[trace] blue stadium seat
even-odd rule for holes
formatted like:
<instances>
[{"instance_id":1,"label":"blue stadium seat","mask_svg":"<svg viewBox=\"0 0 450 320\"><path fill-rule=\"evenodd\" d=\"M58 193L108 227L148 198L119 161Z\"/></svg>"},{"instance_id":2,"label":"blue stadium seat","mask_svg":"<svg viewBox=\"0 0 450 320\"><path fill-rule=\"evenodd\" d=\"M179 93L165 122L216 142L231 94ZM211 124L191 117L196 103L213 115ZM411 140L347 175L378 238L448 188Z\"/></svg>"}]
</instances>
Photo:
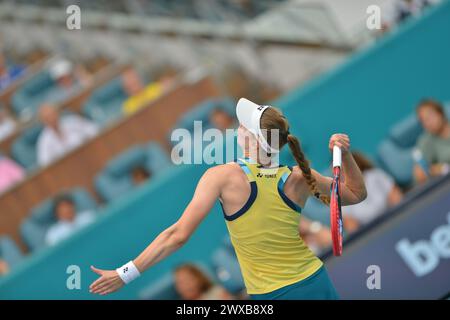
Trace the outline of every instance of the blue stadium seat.
<instances>
[{"instance_id":1,"label":"blue stadium seat","mask_svg":"<svg viewBox=\"0 0 450 320\"><path fill-rule=\"evenodd\" d=\"M28 171L34 170L38 167L37 158L37 142L40 134L43 129L43 126L40 122L27 129L18 137L14 140L11 149L11 156ZM70 115L75 113L69 111L63 111L62 116Z\"/></svg>"},{"instance_id":2,"label":"blue stadium seat","mask_svg":"<svg viewBox=\"0 0 450 320\"><path fill-rule=\"evenodd\" d=\"M124 90L122 82L122 77L119 76L103 86L95 90L83 106L83 113L89 118L101 125L103 125L120 117L122 113L122 108L123 102L129 97Z\"/></svg>"},{"instance_id":3,"label":"blue stadium seat","mask_svg":"<svg viewBox=\"0 0 450 320\"><path fill-rule=\"evenodd\" d=\"M188 130L192 134L194 131L194 121L202 121L202 131L213 128L209 121L209 115L214 109L219 108L224 110L234 117L235 111L235 102L230 98L218 98L216 99L209 99L204 101L196 106L190 111L184 114L184 116L179 120L171 131L168 137L173 146L181 144L181 141L172 141L171 137L173 130L181 128ZM191 154L191 161L197 163L202 161L200 153L194 153L195 149L203 150L212 142L203 140L202 137L195 136L195 138L200 138L200 140L195 140L191 141L192 145ZM179 154L183 156L183 153Z\"/></svg>"},{"instance_id":4,"label":"blue stadium seat","mask_svg":"<svg viewBox=\"0 0 450 320\"><path fill-rule=\"evenodd\" d=\"M401 148L410 148L414 146L419 136L423 133L423 129L415 115L411 115L393 126L389 134L390 138L395 144Z\"/></svg>"},{"instance_id":5,"label":"blue stadium seat","mask_svg":"<svg viewBox=\"0 0 450 320\"><path fill-rule=\"evenodd\" d=\"M194 121L202 121L202 125L203 131L212 127L208 120L210 113L216 108L220 108L224 110L234 117L235 113L235 102L230 98L220 98L216 99L209 99L201 103L185 114L176 124L173 129L184 128L193 133L194 127ZM170 134L169 139L170 141Z\"/></svg>"},{"instance_id":6,"label":"blue stadium seat","mask_svg":"<svg viewBox=\"0 0 450 320\"><path fill-rule=\"evenodd\" d=\"M138 145L130 148L113 159L109 161L105 168L95 177L95 187L97 192L103 200L108 202L119 197L128 191L133 189L133 187L130 175L133 169L137 166L142 166L152 173L151 180L155 178L172 164L167 154L157 143L152 142L146 145Z\"/></svg>"},{"instance_id":7,"label":"blue stadium seat","mask_svg":"<svg viewBox=\"0 0 450 320\"><path fill-rule=\"evenodd\" d=\"M213 253L212 258L212 265L219 283L229 292L232 294L238 294L244 290L245 286L241 271L234 249L228 236L227 236L223 244Z\"/></svg>"},{"instance_id":8,"label":"blue stadium seat","mask_svg":"<svg viewBox=\"0 0 450 320\"><path fill-rule=\"evenodd\" d=\"M411 184L413 179L412 171L414 163L412 157L412 153L413 147L407 148L403 148L399 146L391 140L384 140L379 146L377 152L378 162L381 168L391 175L399 185L405 187Z\"/></svg>"},{"instance_id":9,"label":"blue stadium seat","mask_svg":"<svg viewBox=\"0 0 450 320\"><path fill-rule=\"evenodd\" d=\"M49 71L44 71L39 73L22 85L13 95L11 99L12 108L16 115L20 116L26 113L33 115L35 114L39 106L44 102L48 92L50 91L55 84L55 82L51 77Z\"/></svg>"},{"instance_id":10,"label":"blue stadium seat","mask_svg":"<svg viewBox=\"0 0 450 320\"><path fill-rule=\"evenodd\" d=\"M413 181L413 170L414 162L412 156L412 151L416 144L423 130L415 114L410 115L393 126L389 133L388 138L381 142L377 151L377 161L384 170L391 175L392 175L398 184L403 187L408 187ZM450 119L450 105L448 102L445 106L445 112Z\"/></svg>"},{"instance_id":11,"label":"blue stadium seat","mask_svg":"<svg viewBox=\"0 0 450 320\"><path fill-rule=\"evenodd\" d=\"M329 207L325 205L319 200L311 196L312 197L309 197L305 205L302 209L302 214L307 218L311 220L315 220L320 222L321 223L326 226L330 226L330 211Z\"/></svg>"},{"instance_id":12,"label":"blue stadium seat","mask_svg":"<svg viewBox=\"0 0 450 320\"><path fill-rule=\"evenodd\" d=\"M44 201L31 210L31 214L23 222L20 227L21 234L24 241L31 251L35 251L44 247L45 247L45 236L48 229L56 220L54 216L54 196ZM80 212L88 210L94 210L97 208L97 204L90 194L85 190L81 188L75 188L66 192L73 198L77 212Z\"/></svg>"},{"instance_id":13,"label":"blue stadium seat","mask_svg":"<svg viewBox=\"0 0 450 320\"><path fill-rule=\"evenodd\" d=\"M16 265L23 259L23 255L22 253L16 244L10 237L6 236L1 236L0 239L0 259L1 259L7 262L10 267L14 267Z\"/></svg>"},{"instance_id":14,"label":"blue stadium seat","mask_svg":"<svg viewBox=\"0 0 450 320\"><path fill-rule=\"evenodd\" d=\"M37 168L36 144L39 136L43 128L42 124L37 124L25 130L20 136L16 138L12 144L11 149L11 154L12 158L29 171Z\"/></svg>"},{"instance_id":15,"label":"blue stadium seat","mask_svg":"<svg viewBox=\"0 0 450 320\"><path fill-rule=\"evenodd\" d=\"M174 281L172 273L167 273L157 281L148 286L139 292L139 299L146 300L179 300L180 298L175 288Z\"/></svg>"}]
</instances>

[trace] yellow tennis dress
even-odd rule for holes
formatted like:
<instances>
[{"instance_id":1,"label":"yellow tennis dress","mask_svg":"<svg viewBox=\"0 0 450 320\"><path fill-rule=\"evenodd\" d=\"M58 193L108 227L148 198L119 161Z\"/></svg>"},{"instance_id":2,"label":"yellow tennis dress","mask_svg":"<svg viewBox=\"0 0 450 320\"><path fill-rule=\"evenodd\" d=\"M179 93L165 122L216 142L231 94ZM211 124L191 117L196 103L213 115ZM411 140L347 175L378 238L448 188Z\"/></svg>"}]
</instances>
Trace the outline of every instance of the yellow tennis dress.
<instances>
[{"instance_id":1,"label":"yellow tennis dress","mask_svg":"<svg viewBox=\"0 0 450 320\"><path fill-rule=\"evenodd\" d=\"M251 193L249 199L242 209L231 215L224 215L232 243L235 249L248 294L264 294L306 279L320 269L323 264L321 260L317 258L300 237L298 228L301 208L287 197L283 191L284 184L292 170L287 166L281 166L274 168L264 168L255 163L251 163L249 159L240 159L237 161L247 176L251 187Z\"/></svg>"}]
</instances>

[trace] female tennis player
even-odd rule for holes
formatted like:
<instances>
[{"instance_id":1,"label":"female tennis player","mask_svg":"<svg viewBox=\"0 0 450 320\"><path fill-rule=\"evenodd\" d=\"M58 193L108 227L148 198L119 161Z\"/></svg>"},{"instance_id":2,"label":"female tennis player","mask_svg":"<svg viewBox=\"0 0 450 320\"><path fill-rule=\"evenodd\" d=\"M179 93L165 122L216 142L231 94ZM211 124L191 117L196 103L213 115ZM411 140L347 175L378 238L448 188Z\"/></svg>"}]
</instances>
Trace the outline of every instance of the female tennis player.
<instances>
[{"instance_id":1,"label":"female tennis player","mask_svg":"<svg viewBox=\"0 0 450 320\"><path fill-rule=\"evenodd\" d=\"M212 208L218 199L221 203L225 220L240 266L247 292L252 299L338 299L337 294L320 259L316 257L299 236L299 226L300 212L310 194L328 205L332 179L321 175L310 167L297 138L290 134L287 120L278 109L268 106L260 106L242 97L237 104L236 112L240 125L238 129L238 143L243 150L245 158L208 169L199 181L192 199L177 222L164 231L135 259L115 270L101 270L91 266L92 270L100 276L89 288L92 293L104 295L115 291L136 278L143 272L175 251L185 244L198 226ZM336 145L342 149L342 162L343 180L341 186L341 197L342 205L355 204L365 199L366 193L363 177L349 150L351 144L346 134L333 134L328 145L330 150ZM298 165L292 168L268 163L280 150L274 146L282 147L288 145ZM271 141L273 136L278 137L278 141Z\"/></svg>"}]
</instances>

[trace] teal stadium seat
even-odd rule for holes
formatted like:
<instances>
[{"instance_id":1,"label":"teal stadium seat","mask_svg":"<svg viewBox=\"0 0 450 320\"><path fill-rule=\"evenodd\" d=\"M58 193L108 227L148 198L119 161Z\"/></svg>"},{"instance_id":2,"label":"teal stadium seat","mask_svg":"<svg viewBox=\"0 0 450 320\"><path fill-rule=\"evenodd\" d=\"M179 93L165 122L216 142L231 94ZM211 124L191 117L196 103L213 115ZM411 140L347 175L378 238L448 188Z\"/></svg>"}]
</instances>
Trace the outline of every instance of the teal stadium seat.
<instances>
[{"instance_id":1,"label":"teal stadium seat","mask_svg":"<svg viewBox=\"0 0 450 320\"><path fill-rule=\"evenodd\" d=\"M414 163L412 156L412 152L423 130L415 114L412 114L407 117L393 126L390 131L387 139L381 142L377 151L377 160L381 167L387 172L392 175L398 184L403 187L409 187L413 182L413 174L412 174ZM445 110L448 117L450 118L450 104L447 103Z\"/></svg>"},{"instance_id":2,"label":"teal stadium seat","mask_svg":"<svg viewBox=\"0 0 450 320\"><path fill-rule=\"evenodd\" d=\"M21 235L25 243L31 251L36 251L45 247L45 236L48 229L56 220L54 216L54 196L41 203L31 210L31 214L24 221L21 225L20 228ZM85 190L81 188L75 188L66 192L73 198L77 212L80 212L88 210L94 210L97 208L97 204L90 194Z\"/></svg>"},{"instance_id":3,"label":"teal stadium seat","mask_svg":"<svg viewBox=\"0 0 450 320\"><path fill-rule=\"evenodd\" d=\"M209 99L200 103L196 106L190 111L184 114L184 115L176 124L173 129L182 128L189 130L192 133L194 129L194 121L202 121L202 126L203 130L211 128L211 124L208 120L210 114L215 108L219 108L224 110L234 117L235 115L235 106L236 104L234 100L230 98L220 98L216 99ZM170 134L169 139L170 141Z\"/></svg>"},{"instance_id":4,"label":"teal stadium seat","mask_svg":"<svg viewBox=\"0 0 450 320\"><path fill-rule=\"evenodd\" d=\"M111 121L118 119L122 114L122 106L124 102L128 97L127 93L124 90L122 82L122 77L118 77L94 91L83 106L83 113L89 118L101 125L105 125Z\"/></svg>"},{"instance_id":5,"label":"teal stadium seat","mask_svg":"<svg viewBox=\"0 0 450 320\"><path fill-rule=\"evenodd\" d=\"M245 289L245 285L235 251L231 243L229 236L226 237L222 245L213 253L212 258L212 265L216 276L219 282L226 290L232 294L236 295L240 293Z\"/></svg>"},{"instance_id":6,"label":"teal stadium seat","mask_svg":"<svg viewBox=\"0 0 450 320\"><path fill-rule=\"evenodd\" d=\"M32 171L38 167L37 158L37 153L36 151L38 138L43 129L43 125L39 123L29 128L25 129L23 133L13 141L11 148L11 153L12 157L28 171ZM63 111L63 117L75 113L68 111Z\"/></svg>"},{"instance_id":7,"label":"teal stadium seat","mask_svg":"<svg viewBox=\"0 0 450 320\"><path fill-rule=\"evenodd\" d=\"M409 116L398 123L392 127L389 133L390 139L398 146L402 148L410 148L415 145L418 138L423 133L423 129L420 124L415 114Z\"/></svg>"},{"instance_id":8,"label":"teal stadium seat","mask_svg":"<svg viewBox=\"0 0 450 320\"><path fill-rule=\"evenodd\" d=\"M6 261L10 268L12 268L16 265L23 259L23 255L22 253L16 244L10 237L6 236L1 236L0 239L0 259Z\"/></svg>"},{"instance_id":9,"label":"teal stadium seat","mask_svg":"<svg viewBox=\"0 0 450 320\"><path fill-rule=\"evenodd\" d=\"M171 164L169 157L165 151L155 142L151 142L146 145L137 145L130 148L108 162L106 166L95 178L95 187L97 192L104 201L108 202L121 196L127 192L133 189L130 173L137 166L142 166L152 173L151 180L156 178L166 170Z\"/></svg>"},{"instance_id":10,"label":"teal stadium seat","mask_svg":"<svg viewBox=\"0 0 450 320\"><path fill-rule=\"evenodd\" d=\"M178 145L181 141L171 141L171 135L173 130L181 128L188 130L192 135L194 132L194 121L202 121L202 128L203 132L213 127L209 120L209 116L212 111L217 108L224 110L232 116L235 117L235 103L233 99L229 98L217 98L215 99L209 99L202 102L196 106L190 111L184 114L182 118L178 121L171 131L168 138L171 142L173 146ZM199 159L200 153L194 153L195 148L198 149L205 150L205 147L211 143L210 141L203 141L202 137L193 136L200 139L191 141L192 145L191 154L191 160L197 163L203 160ZM183 157L183 151L179 154Z\"/></svg>"},{"instance_id":11,"label":"teal stadium seat","mask_svg":"<svg viewBox=\"0 0 450 320\"><path fill-rule=\"evenodd\" d=\"M36 147L38 138L43 128L42 124L37 124L27 129L18 137L13 141L11 148L11 157L15 160L21 165L28 171L30 171L37 168L37 164Z\"/></svg>"},{"instance_id":12,"label":"teal stadium seat","mask_svg":"<svg viewBox=\"0 0 450 320\"><path fill-rule=\"evenodd\" d=\"M39 107L46 99L48 94L55 84L55 81L51 77L49 71L44 71L37 74L32 78L22 85L13 95L11 99L12 108L16 115L20 117L26 114L34 115Z\"/></svg>"}]
</instances>

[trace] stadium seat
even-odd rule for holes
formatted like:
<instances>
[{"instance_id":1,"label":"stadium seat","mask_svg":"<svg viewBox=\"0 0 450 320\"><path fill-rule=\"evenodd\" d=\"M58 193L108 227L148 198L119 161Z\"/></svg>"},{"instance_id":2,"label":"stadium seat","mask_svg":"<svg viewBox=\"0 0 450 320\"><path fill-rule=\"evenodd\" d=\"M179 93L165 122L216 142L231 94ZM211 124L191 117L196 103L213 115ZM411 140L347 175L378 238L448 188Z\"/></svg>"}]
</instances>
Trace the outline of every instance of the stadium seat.
<instances>
[{"instance_id":1,"label":"stadium seat","mask_svg":"<svg viewBox=\"0 0 450 320\"><path fill-rule=\"evenodd\" d=\"M209 114L216 108L220 108L224 110L234 117L235 111L235 102L230 98L218 98L216 99L209 99L204 101L196 106L190 111L185 114L176 124L170 132L168 138L171 142L173 146L181 144L181 141L172 141L171 137L173 130L181 128L188 130L192 135L194 131L194 121L201 121L202 129L203 132L208 129L213 128L209 121ZM201 153L195 153L195 149L199 149L204 150L212 142L203 140L202 137L194 136L194 138L201 138L192 142L191 159L194 163L198 163L202 161L201 157ZM179 154L183 156L183 153Z\"/></svg>"},{"instance_id":2,"label":"stadium seat","mask_svg":"<svg viewBox=\"0 0 450 320\"><path fill-rule=\"evenodd\" d=\"M124 90L122 83L122 77L118 77L94 91L83 107L83 113L89 118L101 125L104 125L120 117L122 113L122 103L129 97Z\"/></svg>"},{"instance_id":3,"label":"stadium seat","mask_svg":"<svg viewBox=\"0 0 450 320\"><path fill-rule=\"evenodd\" d=\"M413 164L412 153L413 147L407 148L403 148L399 146L391 140L385 140L379 145L377 153L377 160L383 170L384 170L394 177L395 181L401 186L405 187L411 184L413 179L412 173L414 162Z\"/></svg>"},{"instance_id":4,"label":"stadium seat","mask_svg":"<svg viewBox=\"0 0 450 320\"><path fill-rule=\"evenodd\" d=\"M415 115L411 115L393 126L391 130L389 135L392 140L398 147L403 148L410 148L414 146L417 140L422 133L423 129L420 124Z\"/></svg>"},{"instance_id":5,"label":"stadium seat","mask_svg":"<svg viewBox=\"0 0 450 320\"><path fill-rule=\"evenodd\" d=\"M403 148L409 148L413 147L424 130L418 120L416 114L412 114L395 124L391 129L389 133L389 137L398 147ZM446 114L450 119L450 104L446 103L444 106Z\"/></svg>"},{"instance_id":6,"label":"stadium seat","mask_svg":"<svg viewBox=\"0 0 450 320\"><path fill-rule=\"evenodd\" d=\"M36 146L39 135L44 127L40 123L27 129L18 137L14 141L11 147L11 157L15 160L21 165L28 171L34 170L37 166Z\"/></svg>"},{"instance_id":7,"label":"stadium seat","mask_svg":"<svg viewBox=\"0 0 450 320\"><path fill-rule=\"evenodd\" d=\"M54 196L41 203L32 210L30 215L24 221L20 227L21 234L24 241L31 251L35 251L45 247L45 235L49 227L56 221L53 213L54 205ZM85 190L81 188L75 188L67 192L74 200L77 212L89 210L94 210L97 208L97 204L90 194Z\"/></svg>"},{"instance_id":8,"label":"stadium seat","mask_svg":"<svg viewBox=\"0 0 450 320\"><path fill-rule=\"evenodd\" d=\"M1 236L0 239L0 259L1 259L7 262L10 267L14 267L17 264L23 259L23 255L22 253L16 244L10 237L6 236Z\"/></svg>"},{"instance_id":9,"label":"stadium seat","mask_svg":"<svg viewBox=\"0 0 450 320\"><path fill-rule=\"evenodd\" d=\"M95 177L95 187L97 192L104 201L108 202L119 197L133 188L130 176L133 169L137 166L142 166L152 173L152 180L170 166L171 162L166 152L156 143L150 142L149 144L133 146L113 159L109 161L105 168Z\"/></svg>"},{"instance_id":10,"label":"stadium seat","mask_svg":"<svg viewBox=\"0 0 450 320\"><path fill-rule=\"evenodd\" d=\"M34 115L39 107L45 100L50 89L54 86L55 82L51 77L49 71L44 71L39 73L20 87L13 95L11 100L12 108L16 115L20 117L26 115Z\"/></svg>"},{"instance_id":11,"label":"stadium seat","mask_svg":"<svg viewBox=\"0 0 450 320\"><path fill-rule=\"evenodd\" d=\"M377 161L384 170L393 176L397 183L403 187L408 187L413 181L413 174L412 174L414 163L412 156L412 152L423 130L415 114L412 114L407 117L396 124L390 130L388 138L381 142L377 151ZM450 119L450 104L445 104L445 112Z\"/></svg>"},{"instance_id":12,"label":"stadium seat","mask_svg":"<svg viewBox=\"0 0 450 320\"><path fill-rule=\"evenodd\" d=\"M322 202L317 199L313 197L309 197L305 205L303 209L302 207L302 214L309 219L312 220L318 221L324 225L329 226L330 224L330 211L329 207L325 206Z\"/></svg>"},{"instance_id":13,"label":"stadium seat","mask_svg":"<svg viewBox=\"0 0 450 320\"><path fill-rule=\"evenodd\" d=\"M245 286L238 261L233 247L232 246L228 236L227 236L222 246L215 251L212 256L212 265L216 275L216 277L220 283L226 290L232 294L238 294L244 290Z\"/></svg>"},{"instance_id":14,"label":"stadium seat","mask_svg":"<svg viewBox=\"0 0 450 320\"><path fill-rule=\"evenodd\" d=\"M234 117L235 113L235 102L230 98L220 98L216 99L209 99L201 103L190 111L185 114L176 124L173 129L184 128L193 133L194 127L194 121L202 121L202 125L203 131L211 127L208 117L209 119L210 112L216 108L220 108L226 111ZM170 135L169 138L170 141Z\"/></svg>"}]
</instances>

